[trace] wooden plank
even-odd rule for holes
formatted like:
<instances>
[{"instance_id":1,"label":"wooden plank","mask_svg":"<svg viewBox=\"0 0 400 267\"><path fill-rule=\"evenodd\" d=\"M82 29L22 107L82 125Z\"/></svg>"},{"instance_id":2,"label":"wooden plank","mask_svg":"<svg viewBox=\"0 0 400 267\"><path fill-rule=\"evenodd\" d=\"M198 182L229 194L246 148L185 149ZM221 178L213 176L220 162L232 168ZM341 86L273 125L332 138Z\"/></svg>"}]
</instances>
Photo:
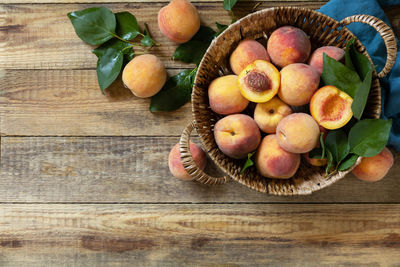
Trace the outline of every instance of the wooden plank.
<instances>
[{"instance_id":1,"label":"wooden plank","mask_svg":"<svg viewBox=\"0 0 400 267\"><path fill-rule=\"evenodd\" d=\"M397 266L400 261L400 205L281 205L142 205L0 205L0 243L1 251L0 262L2 266L130 266L199 266L235 266L249 264L263 266Z\"/></svg>"},{"instance_id":2,"label":"wooden plank","mask_svg":"<svg viewBox=\"0 0 400 267\"><path fill-rule=\"evenodd\" d=\"M86 135L90 136L125 135L180 135L184 127L192 120L190 102L176 112L154 113L149 112L150 99L139 99L132 94L129 89L124 88L120 78L112 85L106 96L102 95L98 87L95 70L0 70L0 125L0 135ZM180 70L173 70L168 72L172 75Z\"/></svg>"},{"instance_id":3,"label":"wooden plank","mask_svg":"<svg viewBox=\"0 0 400 267\"><path fill-rule=\"evenodd\" d=\"M385 180L372 184L360 181L350 175L337 183L310 196L296 197L284 197L270 196L256 192L233 181L223 186L206 186L193 182L184 182L172 177L169 172L167 161L169 150L178 141L178 137L51 137L2 137L1 142L0 191L0 202L53 202L106 203L125 202L174 203L183 202L200 203L204 202L211 203L275 202L346 203L351 202L400 203L400 165L396 163ZM218 176L211 163L208 172ZM399 161L399 154L395 154L395 162Z\"/></svg>"},{"instance_id":4,"label":"wooden plank","mask_svg":"<svg viewBox=\"0 0 400 267\"><path fill-rule=\"evenodd\" d=\"M66 15L70 11L79 10L94 5L78 4L56 4L36 5L32 4L18 5L0 5L0 69L95 69L97 57L91 53L93 47L86 44L77 37L71 24ZM181 68L189 65L172 61L171 58L175 49L176 45L169 41L160 33L157 23L157 12L166 3L130 3L124 4L104 4L115 12L120 11L129 11L136 15L141 25L146 21L154 38L163 45L155 48L152 52L161 58L167 67ZM215 21L222 23L229 23L231 19L230 14L222 8L222 3L204 2L196 4L204 24L215 26ZM251 7L248 2L241 2L238 6L237 16L242 16L248 13ZM323 2L307 2L300 5L309 8L318 8ZM259 9L275 5L277 3L263 2ZM284 2L283 5L289 5L293 2Z\"/></svg>"},{"instance_id":5,"label":"wooden plank","mask_svg":"<svg viewBox=\"0 0 400 267\"><path fill-rule=\"evenodd\" d=\"M33 3L36 4L43 3L52 4L56 1L52 0L0 0L0 4L29 4ZM62 0L56 2L59 3L102 3L100 4L109 3L121 3L121 0L109 0L103 1L105 0ZM139 3L148 2L163 3L167 3L171 0L148 0L142 1L144 0L127 0L126 3ZM308 0L282 0L278 2L283 2L294 3L298 5L304 4ZM203 2L216 2L221 3L221 0L195 0L197 1L190 1L194 3ZM247 2L269 2L277 4L277 0L265 0L255 1L257 0L251 1L247 0ZM325 3L329 0L313 0L308 2L320 3L319 2Z\"/></svg>"}]
</instances>

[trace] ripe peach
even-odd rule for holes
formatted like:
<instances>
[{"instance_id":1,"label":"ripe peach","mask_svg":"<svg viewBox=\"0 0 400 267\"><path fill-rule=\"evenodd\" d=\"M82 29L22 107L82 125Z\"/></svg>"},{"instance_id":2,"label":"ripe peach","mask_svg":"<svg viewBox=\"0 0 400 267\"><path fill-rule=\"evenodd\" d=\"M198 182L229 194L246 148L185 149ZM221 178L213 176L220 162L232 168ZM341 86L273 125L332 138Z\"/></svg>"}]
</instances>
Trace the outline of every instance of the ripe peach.
<instances>
[{"instance_id":1,"label":"ripe peach","mask_svg":"<svg viewBox=\"0 0 400 267\"><path fill-rule=\"evenodd\" d=\"M342 49L337 47L331 46L324 46L317 49L312 53L308 62L309 65L315 68L317 72L321 75L323 70L323 54L325 53L330 57L338 61L344 60L343 59L345 55L345 51Z\"/></svg>"},{"instance_id":2,"label":"ripe peach","mask_svg":"<svg viewBox=\"0 0 400 267\"><path fill-rule=\"evenodd\" d=\"M243 69L238 78L238 82L240 90L243 96L247 99L253 102L259 103L263 103L268 101L274 97L277 93L280 85L280 76L279 72L274 65L267 61L263 60L256 60L244 69Z\"/></svg>"},{"instance_id":3,"label":"ripe peach","mask_svg":"<svg viewBox=\"0 0 400 267\"><path fill-rule=\"evenodd\" d=\"M131 90L134 95L141 98L150 97L154 95L159 92L165 83L167 78L167 74L163 64L156 56L149 54L145 54L133 58L125 67L122 74L122 80L125 86Z\"/></svg>"},{"instance_id":4,"label":"ripe peach","mask_svg":"<svg viewBox=\"0 0 400 267\"><path fill-rule=\"evenodd\" d=\"M238 159L246 157L249 152L256 150L260 142L261 138L260 130L257 125L252 118L246 115L242 114L235 114L233 115L229 115L223 118L216 123L214 128L214 132L215 140L220 150L225 154L230 157Z\"/></svg>"},{"instance_id":5,"label":"ripe peach","mask_svg":"<svg viewBox=\"0 0 400 267\"><path fill-rule=\"evenodd\" d=\"M230 57L230 65L232 70L235 74L239 75L242 70L248 65L257 60L263 60L270 61L266 48L260 43L255 40L249 39L245 39L240 42L236 48L232 53Z\"/></svg>"},{"instance_id":6,"label":"ripe peach","mask_svg":"<svg viewBox=\"0 0 400 267\"><path fill-rule=\"evenodd\" d=\"M169 165L169 169L173 176L180 179L185 180L192 180L193 178L188 174L184 168L182 163L181 160L179 148L179 143L175 144L177 145L174 145L169 154L168 163ZM195 162L198 167L202 170L205 168L206 164L206 156L204 151L199 146L194 143L190 141L190 151Z\"/></svg>"},{"instance_id":7,"label":"ripe peach","mask_svg":"<svg viewBox=\"0 0 400 267\"><path fill-rule=\"evenodd\" d=\"M187 0L172 0L169 4L161 9L158 14L158 23L160 30L167 38L176 43L184 43L190 40L196 33L200 27L200 18L196 8Z\"/></svg>"},{"instance_id":8,"label":"ripe peach","mask_svg":"<svg viewBox=\"0 0 400 267\"><path fill-rule=\"evenodd\" d=\"M309 38L304 31L298 28L290 26L283 26L274 31L271 35L267 43L267 51L270 57L272 62L279 67L283 67L293 63L304 63L308 58L310 54L311 48L311 44Z\"/></svg>"},{"instance_id":9,"label":"ripe peach","mask_svg":"<svg viewBox=\"0 0 400 267\"><path fill-rule=\"evenodd\" d=\"M254 113L254 119L257 124L262 131L266 133L276 133L276 128L280 120L286 116L292 113L291 108L278 98L275 97L265 103L257 103Z\"/></svg>"},{"instance_id":10,"label":"ripe peach","mask_svg":"<svg viewBox=\"0 0 400 267\"><path fill-rule=\"evenodd\" d=\"M279 97L286 103L293 106L301 106L309 103L314 93L318 88L320 80L320 75L316 72L314 68L308 65L301 63L296 63L285 66L280 72L281 76L281 84L280 88L278 92Z\"/></svg>"},{"instance_id":11,"label":"ripe peach","mask_svg":"<svg viewBox=\"0 0 400 267\"><path fill-rule=\"evenodd\" d=\"M296 172L300 164L300 155L286 151L279 146L275 133L264 137L257 151L256 155L255 164L257 169L260 174L266 177L273 178L287 179L293 176Z\"/></svg>"},{"instance_id":12,"label":"ripe peach","mask_svg":"<svg viewBox=\"0 0 400 267\"><path fill-rule=\"evenodd\" d=\"M213 111L219 114L226 115L235 113L239 113L244 110L247 106L249 102L246 98L243 97L238 86L238 81L237 83L238 76L234 75L228 75L221 77L217 78L211 82L208 89L208 93L210 106Z\"/></svg>"},{"instance_id":13,"label":"ripe peach","mask_svg":"<svg viewBox=\"0 0 400 267\"><path fill-rule=\"evenodd\" d=\"M310 105L310 110L313 117L318 123L320 125L327 129L331 130L340 128L346 124L352 117L353 113L351 108L353 100L349 95L334 86L325 86L316 91L311 100Z\"/></svg>"},{"instance_id":14,"label":"ripe peach","mask_svg":"<svg viewBox=\"0 0 400 267\"><path fill-rule=\"evenodd\" d=\"M287 151L294 153L305 153L310 151L315 148L319 140L320 133L318 124L316 122L311 116L305 113L294 113L287 116L281 120L278 124L276 131L277 135L277 139L281 147Z\"/></svg>"},{"instance_id":15,"label":"ripe peach","mask_svg":"<svg viewBox=\"0 0 400 267\"><path fill-rule=\"evenodd\" d=\"M310 158L309 156L309 152L308 152L304 154L302 154L304 158L305 158L307 162L313 166L325 166L327 163L327 158L320 159L318 158Z\"/></svg>"},{"instance_id":16,"label":"ripe peach","mask_svg":"<svg viewBox=\"0 0 400 267\"><path fill-rule=\"evenodd\" d=\"M369 182L375 182L381 180L388 172L393 165L394 162L393 155L388 148L384 148L380 153L372 157L366 158L362 158L361 163L353 169L352 173L361 180Z\"/></svg>"}]
</instances>

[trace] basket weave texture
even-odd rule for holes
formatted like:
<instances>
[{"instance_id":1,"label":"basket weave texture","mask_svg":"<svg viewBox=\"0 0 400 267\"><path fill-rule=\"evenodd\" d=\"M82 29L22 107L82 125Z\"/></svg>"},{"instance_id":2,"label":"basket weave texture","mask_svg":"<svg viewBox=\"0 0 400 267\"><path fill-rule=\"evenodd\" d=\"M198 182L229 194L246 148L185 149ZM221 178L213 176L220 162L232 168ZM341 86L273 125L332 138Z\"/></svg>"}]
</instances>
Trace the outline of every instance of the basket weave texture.
<instances>
[{"instance_id":1,"label":"basket weave texture","mask_svg":"<svg viewBox=\"0 0 400 267\"><path fill-rule=\"evenodd\" d=\"M215 124L222 116L215 113L210 109L207 95L208 87L212 80L220 76L230 74L229 61L229 56L240 41L247 38L256 39L268 37L276 29L285 25L295 26L303 30L310 38L313 50L319 47L329 45L345 48L346 42L356 37L344 26L355 21L366 23L372 26L380 33L384 40L388 51L388 58L386 66L379 76L385 76L390 70L394 63L397 49L393 32L388 26L378 19L370 16L363 15L350 17L340 22L318 12L308 9L293 7L276 7L262 10L247 16L233 24L212 42L199 66L192 95L192 109L194 120L184 131L181 138L181 156L184 167L198 181L208 184L219 184L227 182L230 178L246 186L258 191L276 195L305 195L330 185L344 177L350 170L337 173L329 177L325 177L324 168L311 166L303 161L294 177L286 180L266 178L260 175L254 166L240 174L244 161L232 159L223 154L218 148L214 138L213 129ZM196 129L205 150L218 167L225 172L228 176L216 178L209 176L196 167L192 159L188 147L190 133L194 128ZM378 75L374 70L371 90L363 116L365 118L379 118L381 110L381 96ZM355 47L370 58L361 42L356 39ZM359 158L355 165L359 163Z\"/></svg>"}]
</instances>

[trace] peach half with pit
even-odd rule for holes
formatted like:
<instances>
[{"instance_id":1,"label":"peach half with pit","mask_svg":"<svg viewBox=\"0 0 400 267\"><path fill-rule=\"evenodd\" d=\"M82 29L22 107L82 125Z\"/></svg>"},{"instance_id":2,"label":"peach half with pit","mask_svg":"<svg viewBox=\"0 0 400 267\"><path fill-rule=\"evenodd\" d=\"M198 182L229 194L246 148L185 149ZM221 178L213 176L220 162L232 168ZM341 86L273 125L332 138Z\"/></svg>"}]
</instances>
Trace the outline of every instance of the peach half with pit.
<instances>
[{"instance_id":1,"label":"peach half with pit","mask_svg":"<svg viewBox=\"0 0 400 267\"><path fill-rule=\"evenodd\" d=\"M257 60L263 60L270 61L266 48L262 44L255 40L251 39L246 39L241 41L232 53L230 57L230 65L232 70L235 74L239 75L242 70L248 65Z\"/></svg>"},{"instance_id":2,"label":"peach half with pit","mask_svg":"<svg viewBox=\"0 0 400 267\"><path fill-rule=\"evenodd\" d=\"M236 114L232 115L229 115L221 119L215 124L214 131L214 135L216 143L221 151L226 155L232 158L238 159L246 157L248 153L256 150L260 142L261 138L260 130L254 120L250 116L242 114Z\"/></svg>"},{"instance_id":3,"label":"peach half with pit","mask_svg":"<svg viewBox=\"0 0 400 267\"><path fill-rule=\"evenodd\" d=\"M246 98L242 96L237 82L238 76L234 75L227 75L214 79L211 83L208 88L208 94L210 106L213 111L219 114L224 115L239 113L243 111L247 106L249 102Z\"/></svg>"},{"instance_id":4,"label":"peach half with pit","mask_svg":"<svg viewBox=\"0 0 400 267\"><path fill-rule=\"evenodd\" d=\"M340 128L347 124L353 116L353 113L351 108L353 100L348 94L340 90L334 86L325 86L316 91L311 100L310 105L310 110L313 117L318 123L320 125L327 129L332 130Z\"/></svg>"},{"instance_id":5,"label":"peach half with pit","mask_svg":"<svg viewBox=\"0 0 400 267\"><path fill-rule=\"evenodd\" d=\"M275 97L267 102L263 103L258 103L254 111L254 119L261 130L266 133L276 133L276 128L278 124L283 118L292 113L292 111L290 107L277 97Z\"/></svg>"},{"instance_id":6,"label":"peach half with pit","mask_svg":"<svg viewBox=\"0 0 400 267\"><path fill-rule=\"evenodd\" d=\"M263 60L257 60L250 64L244 69L242 71L238 77L238 84L241 92L244 97L249 100L253 102L259 103L263 103L268 101L274 97L277 93L279 89L280 83L280 74L274 65L267 61Z\"/></svg>"},{"instance_id":7,"label":"peach half with pit","mask_svg":"<svg viewBox=\"0 0 400 267\"><path fill-rule=\"evenodd\" d=\"M292 153L282 149L278 142L277 138L275 134L271 134L264 137L257 151L255 160L255 164L258 171L261 175L267 177L272 178L287 179L291 177L295 174L299 167L300 163L300 155L298 154Z\"/></svg>"}]
</instances>

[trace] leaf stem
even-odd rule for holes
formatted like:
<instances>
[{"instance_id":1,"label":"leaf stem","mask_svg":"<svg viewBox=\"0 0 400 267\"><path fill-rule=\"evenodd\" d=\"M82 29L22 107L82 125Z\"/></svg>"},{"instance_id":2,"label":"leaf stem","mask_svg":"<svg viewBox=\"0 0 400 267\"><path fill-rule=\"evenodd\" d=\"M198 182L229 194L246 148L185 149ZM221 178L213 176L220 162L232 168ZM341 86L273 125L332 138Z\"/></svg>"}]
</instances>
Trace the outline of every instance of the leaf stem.
<instances>
[{"instance_id":1,"label":"leaf stem","mask_svg":"<svg viewBox=\"0 0 400 267\"><path fill-rule=\"evenodd\" d=\"M141 43L133 42L126 40L115 34L113 34L114 37L124 42L131 44L133 46L140 47L144 46L140 44Z\"/></svg>"}]
</instances>

